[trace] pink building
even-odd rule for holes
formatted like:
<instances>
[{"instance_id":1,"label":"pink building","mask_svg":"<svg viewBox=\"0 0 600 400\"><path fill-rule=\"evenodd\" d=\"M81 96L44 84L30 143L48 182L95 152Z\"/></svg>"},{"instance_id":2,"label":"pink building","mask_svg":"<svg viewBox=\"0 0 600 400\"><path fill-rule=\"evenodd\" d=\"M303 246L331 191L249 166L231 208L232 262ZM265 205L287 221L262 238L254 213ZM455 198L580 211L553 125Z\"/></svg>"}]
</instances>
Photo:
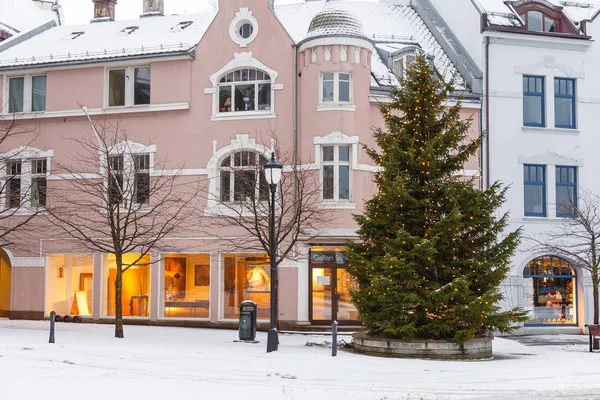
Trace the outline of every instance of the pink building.
<instances>
[{"instance_id":1,"label":"pink building","mask_svg":"<svg viewBox=\"0 0 600 400\"><path fill-rule=\"evenodd\" d=\"M134 21L112 21L119 8L115 0L93 0L96 5L94 21L88 25L51 27L15 44L10 39L0 44L0 94L6 119L17 113L22 119L39 124L41 133L30 147L18 153L10 151L26 143L12 143L4 150L4 177L19 178L18 197L31 187L51 199L53 187L68 177L53 172L51 165L67 161L76 149L64 137L91 130L79 105L86 105L92 118L119 119L131 139L142 145L131 148L150 161L149 174L160 173L152 168L153 157L167 155L185 164L185 175L209 178L209 197L203 207L207 216L219 208L219 201L235 200L236 182L229 169L245 166L235 164L236 153L249 151L268 158L272 149L260 139L265 134L273 134L279 148L295 149L300 159L320 174L322 206L331 210L332 219L324 220L318 237L298 244L295 258L285 259L279 269L279 320L282 328L331 323L334 319L347 324L357 323L357 314L348 297L352 281L345 269L344 242L355 237L354 213L360 212L364 201L373 195L372 173L376 170L361 145L373 146L372 128L383 126L377 105L388 100L389 89L417 53L426 52L441 80L455 75L464 100L464 118L473 118L472 136L479 135L479 96L472 91L479 79L461 59L456 42L436 28L443 22L407 1L359 2L329 0L277 6L268 0L221 0L218 11L187 15L163 16L162 1L146 0L143 15ZM268 260L267 255L227 250L224 242L199 231L192 252L158 255L158 261L132 268L124 274L124 317L150 323L208 325L237 322L239 302L248 299L258 302L259 320L268 320L268 284L254 285L252 276L259 276ZM53 310L60 314L76 313L92 320L110 320L115 312L113 294L115 264L110 255L82 253L71 240L34 231L28 245L4 249L0 263L0 313L15 318L42 319ZM465 166L465 175L478 176L480 163L475 159ZM8 209L14 192L0 203ZM18 158L25 153L35 155L23 162Z\"/></svg>"}]
</instances>

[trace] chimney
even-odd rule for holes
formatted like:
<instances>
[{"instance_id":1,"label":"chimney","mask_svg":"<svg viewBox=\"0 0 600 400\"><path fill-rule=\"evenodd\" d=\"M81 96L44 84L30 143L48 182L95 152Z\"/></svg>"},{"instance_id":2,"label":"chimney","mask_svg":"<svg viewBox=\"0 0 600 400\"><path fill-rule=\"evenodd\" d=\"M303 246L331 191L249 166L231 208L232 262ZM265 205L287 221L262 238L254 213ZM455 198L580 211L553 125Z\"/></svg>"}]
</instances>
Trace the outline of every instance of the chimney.
<instances>
[{"instance_id":1,"label":"chimney","mask_svg":"<svg viewBox=\"0 0 600 400\"><path fill-rule=\"evenodd\" d=\"M164 0L143 0L144 5L143 6L143 13L139 17L160 16L164 15Z\"/></svg>"},{"instance_id":2,"label":"chimney","mask_svg":"<svg viewBox=\"0 0 600 400\"><path fill-rule=\"evenodd\" d=\"M118 0L92 0L94 4L94 19L90 22L114 21L115 17L115 6Z\"/></svg>"}]
</instances>

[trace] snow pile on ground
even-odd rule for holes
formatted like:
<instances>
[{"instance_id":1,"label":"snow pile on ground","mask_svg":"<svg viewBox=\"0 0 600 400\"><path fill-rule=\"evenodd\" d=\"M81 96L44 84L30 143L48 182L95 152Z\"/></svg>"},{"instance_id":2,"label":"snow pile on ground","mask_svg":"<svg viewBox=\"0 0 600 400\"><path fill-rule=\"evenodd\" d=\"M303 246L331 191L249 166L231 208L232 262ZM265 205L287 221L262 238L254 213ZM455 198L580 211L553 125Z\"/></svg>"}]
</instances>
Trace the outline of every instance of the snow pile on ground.
<instances>
[{"instance_id":1,"label":"snow pile on ground","mask_svg":"<svg viewBox=\"0 0 600 400\"><path fill-rule=\"evenodd\" d=\"M492 360L463 362L377 358L340 351L337 357L331 357L331 349L316 345L332 339L326 336L280 335L280 351L266 354L266 333L258 332L258 344L236 343L237 331L160 327L126 326L124 340L112 338L114 327L110 325L74 324L57 323L56 344L48 344L49 321L0 321L0 399L90 400L101 399L177 400L201 399L320 400L371 400L546 399L600 399L600 353L589 353L585 336L557 336L529 340L526 345L512 339L498 338L494 340L494 356Z\"/></svg>"}]
</instances>

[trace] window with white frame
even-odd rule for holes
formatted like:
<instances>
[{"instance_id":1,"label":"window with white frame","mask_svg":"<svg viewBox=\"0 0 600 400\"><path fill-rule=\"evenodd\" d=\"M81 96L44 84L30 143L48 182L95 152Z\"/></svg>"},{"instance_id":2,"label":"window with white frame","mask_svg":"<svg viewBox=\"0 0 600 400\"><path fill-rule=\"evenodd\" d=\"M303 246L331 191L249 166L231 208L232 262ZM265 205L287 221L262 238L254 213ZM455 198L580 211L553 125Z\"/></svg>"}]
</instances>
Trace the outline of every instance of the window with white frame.
<instances>
[{"instance_id":1,"label":"window with white frame","mask_svg":"<svg viewBox=\"0 0 600 400\"><path fill-rule=\"evenodd\" d=\"M24 76L7 78L7 98L8 100L7 109L9 113L34 112L41 112L46 110L46 75L28 75Z\"/></svg>"},{"instance_id":2,"label":"window with white frame","mask_svg":"<svg viewBox=\"0 0 600 400\"><path fill-rule=\"evenodd\" d=\"M228 73L220 79L218 87L219 103L219 113L226 113L243 112L254 111L269 111L272 109L271 82L271 76L267 73L258 69L248 68L242 68Z\"/></svg>"},{"instance_id":3,"label":"window with white frame","mask_svg":"<svg viewBox=\"0 0 600 400\"><path fill-rule=\"evenodd\" d=\"M393 64L392 69L394 74L399 77L403 77L410 66L416 59L415 54L409 53L410 54L405 54L393 59Z\"/></svg>"},{"instance_id":4,"label":"window with white frame","mask_svg":"<svg viewBox=\"0 0 600 400\"><path fill-rule=\"evenodd\" d=\"M345 72L323 72L320 76L321 83L320 98L320 103L325 104L335 103L342 104L350 104L352 101L352 74Z\"/></svg>"},{"instance_id":5,"label":"window with white frame","mask_svg":"<svg viewBox=\"0 0 600 400\"><path fill-rule=\"evenodd\" d=\"M151 68L148 66L143 66L139 67L129 67L112 69L108 70L108 107L128 106L137 105L146 105L150 104L151 75Z\"/></svg>"},{"instance_id":6,"label":"window with white frame","mask_svg":"<svg viewBox=\"0 0 600 400\"><path fill-rule=\"evenodd\" d=\"M47 178L49 170L49 160L52 155L52 151L43 151L26 147L21 147L3 155L2 172L3 178L2 191L3 201L2 205L4 209L37 208L42 208L46 206L47 190Z\"/></svg>"},{"instance_id":7,"label":"window with white frame","mask_svg":"<svg viewBox=\"0 0 600 400\"><path fill-rule=\"evenodd\" d=\"M133 144L128 145L132 147L114 154L109 154L106 162L104 175L106 180L107 198L107 202L109 206L121 206L126 208L130 205L137 208L142 208L150 204L151 188L151 178L154 146L145 146ZM143 151L136 152L139 148Z\"/></svg>"},{"instance_id":8,"label":"window with white frame","mask_svg":"<svg viewBox=\"0 0 600 400\"><path fill-rule=\"evenodd\" d=\"M134 202L138 204L149 204L150 190L150 154L136 154L134 157L135 178L134 189Z\"/></svg>"},{"instance_id":9,"label":"window with white frame","mask_svg":"<svg viewBox=\"0 0 600 400\"><path fill-rule=\"evenodd\" d=\"M47 174L47 159L33 159L31 162L31 207L45 207L46 205Z\"/></svg>"},{"instance_id":10,"label":"window with white frame","mask_svg":"<svg viewBox=\"0 0 600 400\"><path fill-rule=\"evenodd\" d=\"M7 162L6 169L5 196L6 203L4 207L8 209L15 208L19 208L22 202L21 193L22 167L22 160L12 160Z\"/></svg>"},{"instance_id":11,"label":"window with white frame","mask_svg":"<svg viewBox=\"0 0 600 400\"><path fill-rule=\"evenodd\" d=\"M228 156L221 162L220 169L220 201L224 203L248 201L253 197L263 201L268 200L269 188L263 173L261 173L263 165L267 164L267 159L262 155L254 151L243 150L234 153Z\"/></svg>"},{"instance_id":12,"label":"window with white frame","mask_svg":"<svg viewBox=\"0 0 600 400\"><path fill-rule=\"evenodd\" d=\"M350 176L351 164L350 152L351 147L346 145L335 145L330 146L322 146L322 161L321 165L322 183L322 200L343 201L350 200L351 188Z\"/></svg>"}]
</instances>

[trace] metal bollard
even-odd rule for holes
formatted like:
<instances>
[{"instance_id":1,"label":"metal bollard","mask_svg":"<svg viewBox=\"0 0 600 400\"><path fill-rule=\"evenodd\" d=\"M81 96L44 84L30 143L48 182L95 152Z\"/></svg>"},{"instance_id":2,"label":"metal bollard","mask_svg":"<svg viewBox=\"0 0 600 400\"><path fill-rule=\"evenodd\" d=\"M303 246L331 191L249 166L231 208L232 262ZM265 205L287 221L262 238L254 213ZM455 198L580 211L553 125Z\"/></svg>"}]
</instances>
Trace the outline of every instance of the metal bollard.
<instances>
[{"instance_id":1,"label":"metal bollard","mask_svg":"<svg viewBox=\"0 0 600 400\"><path fill-rule=\"evenodd\" d=\"M55 319L56 313L53 311L51 311L50 316L50 332L49 343L53 344L54 342L55 344L55 337L54 333L55 327Z\"/></svg>"},{"instance_id":2,"label":"metal bollard","mask_svg":"<svg viewBox=\"0 0 600 400\"><path fill-rule=\"evenodd\" d=\"M332 326L332 357L335 357L337 354L337 339L338 323L337 321L333 321Z\"/></svg>"}]
</instances>

